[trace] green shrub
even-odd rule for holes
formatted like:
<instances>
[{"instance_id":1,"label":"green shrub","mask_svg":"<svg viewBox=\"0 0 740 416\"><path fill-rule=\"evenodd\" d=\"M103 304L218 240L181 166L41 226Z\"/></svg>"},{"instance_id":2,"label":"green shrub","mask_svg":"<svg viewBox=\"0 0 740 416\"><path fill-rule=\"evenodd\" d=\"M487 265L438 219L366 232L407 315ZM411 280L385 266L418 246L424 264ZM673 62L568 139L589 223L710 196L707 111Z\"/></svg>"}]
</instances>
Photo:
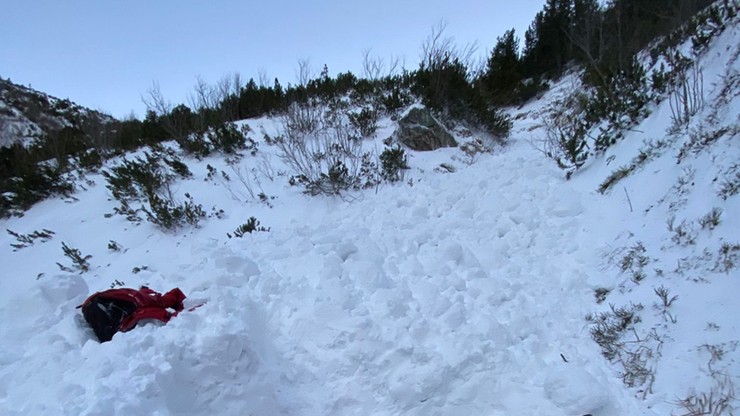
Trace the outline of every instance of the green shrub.
<instances>
[{"instance_id":1,"label":"green shrub","mask_svg":"<svg viewBox=\"0 0 740 416\"><path fill-rule=\"evenodd\" d=\"M57 264L60 269L67 272L76 272L83 273L89 271L90 265L88 261L93 256L89 255L83 256L80 250L68 246L62 241L62 247L64 255L69 258L72 262L72 267L68 267L58 263Z\"/></svg>"},{"instance_id":2,"label":"green shrub","mask_svg":"<svg viewBox=\"0 0 740 416\"><path fill-rule=\"evenodd\" d=\"M244 124L239 128L234 122L228 122L222 124L215 128L208 131L207 136L213 148L227 154L233 154L241 150L249 150L255 154L257 143L246 137L251 130L248 125Z\"/></svg>"},{"instance_id":3,"label":"green shrub","mask_svg":"<svg viewBox=\"0 0 740 416\"><path fill-rule=\"evenodd\" d=\"M660 69L654 70L651 74L651 82L650 82L652 89L656 96L660 96L666 93L670 80L670 76L666 70L664 63L661 63Z\"/></svg>"},{"instance_id":4,"label":"green shrub","mask_svg":"<svg viewBox=\"0 0 740 416\"><path fill-rule=\"evenodd\" d=\"M546 82L539 80L531 79L527 79L522 81L519 85L515 93L516 101L520 103L524 103L530 100L535 97L539 94L547 90L548 86Z\"/></svg>"},{"instance_id":5,"label":"green shrub","mask_svg":"<svg viewBox=\"0 0 740 416\"><path fill-rule=\"evenodd\" d=\"M122 249L121 245L115 241L114 240L110 240L107 247L108 247L109 250L115 252L120 252Z\"/></svg>"},{"instance_id":6,"label":"green shrub","mask_svg":"<svg viewBox=\"0 0 740 416\"><path fill-rule=\"evenodd\" d=\"M378 115L377 111L370 107L364 107L360 112L350 113L348 115L350 125L357 133L358 137L369 137L374 135L377 129Z\"/></svg>"},{"instance_id":7,"label":"green shrub","mask_svg":"<svg viewBox=\"0 0 740 416\"><path fill-rule=\"evenodd\" d=\"M51 161L37 162L31 151L18 144L8 147L0 148L0 194L0 217L7 217L13 215L20 215L36 203L53 195L68 195L75 189L71 178L64 169Z\"/></svg>"},{"instance_id":8,"label":"green shrub","mask_svg":"<svg viewBox=\"0 0 740 416\"><path fill-rule=\"evenodd\" d=\"M213 150L213 146L206 138L206 133L202 132L196 132L188 135L179 140L178 143L183 151L187 154L200 159L204 158L210 155Z\"/></svg>"},{"instance_id":9,"label":"green shrub","mask_svg":"<svg viewBox=\"0 0 740 416\"><path fill-rule=\"evenodd\" d=\"M202 206L194 203L192 197L188 194L185 195L187 199L184 203L177 205L172 199L168 199L153 193L149 198L149 207L142 207L142 211L146 213L148 220L154 224L166 230L174 229L186 223L191 225L196 226L200 220L206 216L205 212Z\"/></svg>"},{"instance_id":10,"label":"green shrub","mask_svg":"<svg viewBox=\"0 0 740 416\"><path fill-rule=\"evenodd\" d=\"M320 172L318 178L304 182L306 192L310 195L341 195L348 191L357 191L375 186L380 182L378 175L378 168L376 164L369 153L364 153L360 155L359 160L347 160L347 162L354 163L353 167L348 165L338 156L325 172Z\"/></svg>"},{"instance_id":11,"label":"green shrub","mask_svg":"<svg viewBox=\"0 0 740 416\"><path fill-rule=\"evenodd\" d=\"M396 182L402 179L403 171L409 169L407 161L407 156L404 149L399 146L387 148L380 154L381 168L381 175L383 179L389 182Z\"/></svg>"},{"instance_id":12,"label":"green shrub","mask_svg":"<svg viewBox=\"0 0 740 416\"><path fill-rule=\"evenodd\" d=\"M49 241L55 233L52 231L47 229L43 229L40 231L37 230L29 234L21 234L8 229L5 230L18 241L14 243L9 244L14 248L14 251L16 251L26 247L32 246L38 238L42 243Z\"/></svg>"},{"instance_id":13,"label":"green shrub","mask_svg":"<svg viewBox=\"0 0 740 416\"><path fill-rule=\"evenodd\" d=\"M237 227L233 233L233 237L241 238L248 233L256 232L269 232L270 228L266 228L260 225L260 221L254 217L250 217L246 223L241 225ZM227 233L228 238L232 238L232 234Z\"/></svg>"},{"instance_id":14,"label":"green shrub","mask_svg":"<svg viewBox=\"0 0 740 416\"><path fill-rule=\"evenodd\" d=\"M103 158L100 152L96 149L89 149L83 152L82 152L76 156L76 163L80 169L89 172L94 172L99 170L102 166L103 162Z\"/></svg>"},{"instance_id":15,"label":"green shrub","mask_svg":"<svg viewBox=\"0 0 740 416\"><path fill-rule=\"evenodd\" d=\"M132 160L124 159L121 164L102 173L108 182L107 186L115 199L119 201L120 206L115 209L116 213L126 216L131 222L140 220L137 213L142 211L148 220L154 224L166 230L174 229L184 224L197 225L200 219L205 218L205 213L201 205L194 203L192 197L185 193L186 201L182 203L176 203L170 187L174 180L178 176L185 178L192 176L189 170L172 152L157 151L144 153L143 157L137 157ZM133 208L131 204L139 204L139 208Z\"/></svg>"},{"instance_id":16,"label":"green shrub","mask_svg":"<svg viewBox=\"0 0 740 416\"><path fill-rule=\"evenodd\" d=\"M380 106L385 114L393 118L398 116L401 110L409 105L413 102L413 98L406 90L399 87L392 87L384 93L379 100L380 102Z\"/></svg>"}]
</instances>

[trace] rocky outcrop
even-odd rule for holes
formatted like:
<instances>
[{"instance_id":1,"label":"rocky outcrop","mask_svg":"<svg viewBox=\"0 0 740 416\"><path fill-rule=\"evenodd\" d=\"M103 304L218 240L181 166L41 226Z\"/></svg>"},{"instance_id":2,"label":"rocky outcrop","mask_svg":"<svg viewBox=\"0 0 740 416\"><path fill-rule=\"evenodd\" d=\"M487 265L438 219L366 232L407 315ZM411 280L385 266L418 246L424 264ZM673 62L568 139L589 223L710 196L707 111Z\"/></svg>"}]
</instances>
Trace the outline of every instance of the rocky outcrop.
<instances>
[{"instance_id":1,"label":"rocky outcrop","mask_svg":"<svg viewBox=\"0 0 740 416\"><path fill-rule=\"evenodd\" d=\"M46 136L53 135L66 128L72 128L83 129L87 126L94 126L107 124L116 121L110 116L78 105L68 100L63 100L22 85L15 84L10 81L0 77L0 147L10 146L16 143L29 144Z\"/></svg>"},{"instance_id":2,"label":"rocky outcrop","mask_svg":"<svg viewBox=\"0 0 740 416\"><path fill-rule=\"evenodd\" d=\"M398 128L394 134L394 139L404 145L413 150L420 151L426 151L433 150L445 147L455 147L458 145L454 138L444 127L441 123L437 121L428 109L424 108L412 108L407 115L400 120Z\"/></svg>"}]
</instances>

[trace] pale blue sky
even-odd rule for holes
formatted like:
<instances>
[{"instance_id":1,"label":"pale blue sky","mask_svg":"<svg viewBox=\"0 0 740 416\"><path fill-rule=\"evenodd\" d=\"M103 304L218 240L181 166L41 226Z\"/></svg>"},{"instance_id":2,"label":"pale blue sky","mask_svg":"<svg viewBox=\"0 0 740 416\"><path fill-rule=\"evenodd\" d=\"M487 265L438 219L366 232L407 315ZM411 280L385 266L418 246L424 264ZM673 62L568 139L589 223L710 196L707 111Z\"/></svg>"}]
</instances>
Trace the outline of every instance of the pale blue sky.
<instances>
[{"instance_id":1,"label":"pale blue sky","mask_svg":"<svg viewBox=\"0 0 740 416\"><path fill-rule=\"evenodd\" d=\"M227 73L239 72L246 81L263 69L271 81L277 76L283 85L294 83L298 59L308 59L317 72L326 64L332 74L349 70L360 76L363 50L370 49L372 55L381 57L402 56L408 69L416 68L422 42L442 18L447 22L446 34L462 45L477 41L481 52L489 51L506 29L515 28L520 39L536 13L544 4L544 0L468 0L446 1L432 0L316 1L158 0L11 0L3 3L3 21L0 27L0 76L62 98L68 98L83 105L102 110L119 117L131 113L142 116L145 110L140 98L156 80L165 96L174 101L183 102L199 76L211 84Z\"/></svg>"}]
</instances>

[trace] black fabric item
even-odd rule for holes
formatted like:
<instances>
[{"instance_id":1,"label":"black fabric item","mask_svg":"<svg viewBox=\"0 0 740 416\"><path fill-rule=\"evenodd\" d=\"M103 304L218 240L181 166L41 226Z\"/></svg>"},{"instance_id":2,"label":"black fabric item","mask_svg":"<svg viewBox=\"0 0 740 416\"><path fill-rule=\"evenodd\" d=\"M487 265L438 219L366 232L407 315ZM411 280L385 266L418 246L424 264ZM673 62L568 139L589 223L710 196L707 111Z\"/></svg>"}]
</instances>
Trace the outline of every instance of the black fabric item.
<instances>
[{"instance_id":1,"label":"black fabric item","mask_svg":"<svg viewBox=\"0 0 740 416\"><path fill-rule=\"evenodd\" d=\"M112 299L98 296L82 308L82 312L84 317L88 323L93 329L100 342L106 342L111 340L113 336L119 329L122 321L137 309L134 303L116 299Z\"/></svg>"}]
</instances>

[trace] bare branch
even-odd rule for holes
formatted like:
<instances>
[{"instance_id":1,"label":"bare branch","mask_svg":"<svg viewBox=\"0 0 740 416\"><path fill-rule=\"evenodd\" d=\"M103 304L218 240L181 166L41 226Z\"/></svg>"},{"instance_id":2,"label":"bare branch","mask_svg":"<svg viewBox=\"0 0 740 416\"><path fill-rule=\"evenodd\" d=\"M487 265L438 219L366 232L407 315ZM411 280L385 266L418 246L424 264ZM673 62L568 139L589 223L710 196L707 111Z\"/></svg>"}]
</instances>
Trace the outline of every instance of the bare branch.
<instances>
[{"instance_id":1,"label":"bare branch","mask_svg":"<svg viewBox=\"0 0 740 416\"><path fill-rule=\"evenodd\" d=\"M391 57L389 63L387 72L388 76L394 76L397 72L400 66L399 61L400 63L400 58L397 56L393 57Z\"/></svg>"},{"instance_id":2,"label":"bare branch","mask_svg":"<svg viewBox=\"0 0 740 416\"><path fill-rule=\"evenodd\" d=\"M309 58L303 59L298 59L298 67L296 72L296 76L298 85L306 87L310 81L313 77L313 72Z\"/></svg>"},{"instance_id":3,"label":"bare branch","mask_svg":"<svg viewBox=\"0 0 740 416\"><path fill-rule=\"evenodd\" d=\"M162 118L162 126L169 135L180 143L184 141L188 133L188 115L180 111L175 112L174 110L183 106L174 107L172 103L165 99L157 82L155 81L142 99L148 110L153 112Z\"/></svg>"},{"instance_id":4,"label":"bare branch","mask_svg":"<svg viewBox=\"0 0 740 416\"><path fill-rule=\"evenodd\" d=\"M270 81L265 68L263 67L262 67L258 69L258 86L261 87L269 87L270 85Z\"/></svg>"},{"instance_id":5,"label":"bare branch","mask_svg":"<svg viewBox=\"0 0 740 416\"><path fill-rule=\"evenodd\" d=\"M424 67L428 69L434 69L434 65L440 62L444 59L445 53L449 53L453 48L452 38L442 38L447 25L445 21L440 20L436 25L432 27L430 35L425 40L422 44L422 51L421 62Z\"/></svg>"},{"instance_id":6,"label":"bare branch","mask_svg":"<svg viewBox=\"0 0 740 416\"><path fill-rule=\"evenodd\" d=\"M193 93L189 94L188 99L189 106L195 111L199 111L205 109L212 109L216 107L215 102L216 88L209 85L204 81L202 77L198 76L196 79L196 83Z\"/></svg>"},{"instance_id":7,"label":"bare branch","mask_svg":"<svg viewBox=\"0 0 740 416\"><path fill-rule=\"evenodd\" d=\"M141 97L142 101L146 106L148 111L152 111L158 115L166 115L173 109L173 105L163 97L159 83L153 80L152 85L147 91L146 95Z\"/></svg>"},{"instance_id":8,"label":"bare branch","mask_svg":"<svg viewBox=\"0 0 740 416\"><path fill-rule=\"evenodd\" d=\"M377 57L371 57L370 53L370 49L364 49L363 52L363 61L362 65L364 77L370 80L376 80L380 78L384 67L384 63L382 59Z\"/></svg>"}]
</instances>

